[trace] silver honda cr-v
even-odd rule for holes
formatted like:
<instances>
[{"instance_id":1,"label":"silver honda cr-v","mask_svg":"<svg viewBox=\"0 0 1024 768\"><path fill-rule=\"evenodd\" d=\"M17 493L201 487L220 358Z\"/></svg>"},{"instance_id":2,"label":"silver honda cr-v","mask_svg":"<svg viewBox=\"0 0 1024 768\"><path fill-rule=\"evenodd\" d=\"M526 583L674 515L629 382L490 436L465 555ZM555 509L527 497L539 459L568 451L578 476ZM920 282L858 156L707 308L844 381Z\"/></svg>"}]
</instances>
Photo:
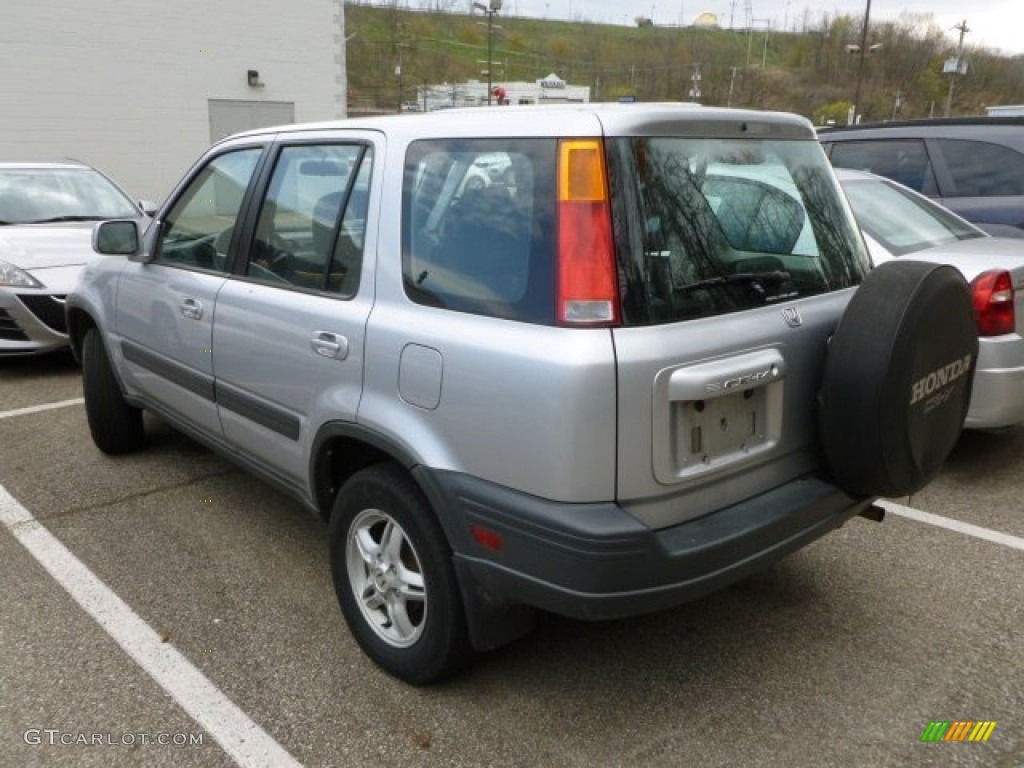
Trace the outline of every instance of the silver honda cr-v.
<instances>
[{"instance_id":1,"label":"silver honda cr-v","mask_svg":"<svg viewBox=\"0 0 1024 768\"><path fill-rule=\"evenodd\" d=\"M957 438L966 412L977 344L965 284L952 268L902 261L872 271L859 233L809 122L795 116L672 105L587 105L463 110L288 127L233 136L213 146L178 185L145 233L129 221L100 224L93 245L109 257L90 267L67 303L70 334L83 365L86 408L94 441L107 454L142 446L144 408L289 492L327 521L333 578L343 614L360 645L384 670L418 684L450 674L476 651L493 648L527 631L537 608L586 619L619 617L670 607L722 588L872 508L876 496L908 494L933 478ZM500 160L503 174L480 174L479 159Z\"/></svg>"}]
</instances>

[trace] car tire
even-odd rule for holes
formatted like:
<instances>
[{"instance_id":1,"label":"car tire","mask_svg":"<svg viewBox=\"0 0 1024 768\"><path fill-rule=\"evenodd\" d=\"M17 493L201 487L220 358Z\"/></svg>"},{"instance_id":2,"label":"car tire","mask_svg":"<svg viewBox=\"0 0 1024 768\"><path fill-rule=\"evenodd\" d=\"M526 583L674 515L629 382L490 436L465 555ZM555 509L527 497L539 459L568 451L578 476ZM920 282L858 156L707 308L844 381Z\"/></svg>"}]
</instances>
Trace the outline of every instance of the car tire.
<instances>
[{"instance_id":1,"label":"car tire","mask_svg":"<svg viewBox=\"0 0 1024 768\"><path fill-rule=\"evenodd\" d=\"M329 527L330 560L334 584L341 609L352 634L365 653L385 671L411 684L427 684L443 679L462 667L471 656L465 617L448 542L424 495L409 474L397 465L386 463L360 470L345 482L335 500Z\"/></svg>"},{"instance_id":2,"label":"car tire","mask_svg":"<svg viewBox=\"0 0 1024 768\"><path fill-rule=\"evenodd\" d=\"M905 496L916 492L937 475L960 435L968 409L978 349L977 333L967 283L954 267L896 259L881 265L868 275L851 300L829 344L821 390L820 437L830 471L839 486L851 496Z\"/></svg>"},{"instance_id":3,"label":"car tire","mask_svg":"<svg viewBox=\"0 0 1024 768\"><path fill-rule=\"evenodd\" d=\"M84 401L90 432L95 445L103 452L109 454L121 454L134 451L141 447L144 439L142 411L127 403L114 373L99 329L91 328L85 334L82 347L82 368Z\"/></svg>"}]
</instances>

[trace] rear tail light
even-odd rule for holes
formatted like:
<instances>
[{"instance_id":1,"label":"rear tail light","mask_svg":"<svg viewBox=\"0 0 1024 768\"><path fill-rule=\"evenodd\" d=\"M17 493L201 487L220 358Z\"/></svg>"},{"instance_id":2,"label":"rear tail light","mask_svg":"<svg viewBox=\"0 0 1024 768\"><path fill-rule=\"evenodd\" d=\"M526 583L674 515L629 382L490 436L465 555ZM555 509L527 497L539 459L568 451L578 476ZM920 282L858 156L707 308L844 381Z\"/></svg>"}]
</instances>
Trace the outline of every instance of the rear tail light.
<instances>
[{"instance_id":1,"label":"rear tail light","mask_svg":"<svg viewBox=\"0 0 1024 768\"><path fill-rule=\"evenodd\" d=\"M979 336L996 336L1014 332L1016 327L1014 302L1015 296L1010 274L1003 270L991 270L983 273L973 280L971 284L972 302Z\"/></svg>"},{"instance_id":2,"label":"rear tail light","mask_svg":"<svg viewBox=\"0 0 1024 768\"><path fill-rule=\"evenodd\" d=\"M618 324L620 316L609 197L602 142L597 139L582 140L559 141L558 198L558 266L557 315L559 324L577 326L609 326Z\"/></svg>"}]
</instances>

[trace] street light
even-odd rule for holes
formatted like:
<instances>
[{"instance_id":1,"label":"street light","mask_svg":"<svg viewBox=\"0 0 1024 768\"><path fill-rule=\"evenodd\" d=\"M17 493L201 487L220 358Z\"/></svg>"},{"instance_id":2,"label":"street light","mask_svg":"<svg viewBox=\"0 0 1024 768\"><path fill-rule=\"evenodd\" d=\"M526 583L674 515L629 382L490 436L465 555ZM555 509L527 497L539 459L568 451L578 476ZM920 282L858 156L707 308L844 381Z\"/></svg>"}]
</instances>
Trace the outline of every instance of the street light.
<instances>
[{"instance_id":1,"label":"street light","mask_svg":"<svg viewBox=\"0 0 1024 768\"><path fill-rule=\"evenodd\" d=\"M489 0L489 4L486 6L478 2L473 2L473 7L486 13L488 18L487 27L488 46L487 67L487 104L492 105L492 81L493 59L493 17L501 9L503 0Z\"/></svg>"}]
</instances>

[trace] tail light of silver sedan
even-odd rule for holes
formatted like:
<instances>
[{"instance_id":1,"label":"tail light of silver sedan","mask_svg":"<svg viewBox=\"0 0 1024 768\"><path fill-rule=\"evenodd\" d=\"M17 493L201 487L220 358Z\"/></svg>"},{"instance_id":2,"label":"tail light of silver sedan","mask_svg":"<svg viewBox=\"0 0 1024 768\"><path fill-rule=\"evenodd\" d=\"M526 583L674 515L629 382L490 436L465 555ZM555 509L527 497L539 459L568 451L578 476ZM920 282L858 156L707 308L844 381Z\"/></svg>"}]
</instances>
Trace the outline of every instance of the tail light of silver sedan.
<instances>
[{"instance_id":1,"label":"tail light of silver sedan","mask_svg":"<svg viewBox=\"0 0 1024 768\"><path fill-rule=\"evenodd\" d=\"M1013 333L1016 329L1015 306L1015 294L1010 273L1004 270L996 270L985 271L971 282L972 302L979 336L988 337Z\"/></svg>"}]
</instances>

